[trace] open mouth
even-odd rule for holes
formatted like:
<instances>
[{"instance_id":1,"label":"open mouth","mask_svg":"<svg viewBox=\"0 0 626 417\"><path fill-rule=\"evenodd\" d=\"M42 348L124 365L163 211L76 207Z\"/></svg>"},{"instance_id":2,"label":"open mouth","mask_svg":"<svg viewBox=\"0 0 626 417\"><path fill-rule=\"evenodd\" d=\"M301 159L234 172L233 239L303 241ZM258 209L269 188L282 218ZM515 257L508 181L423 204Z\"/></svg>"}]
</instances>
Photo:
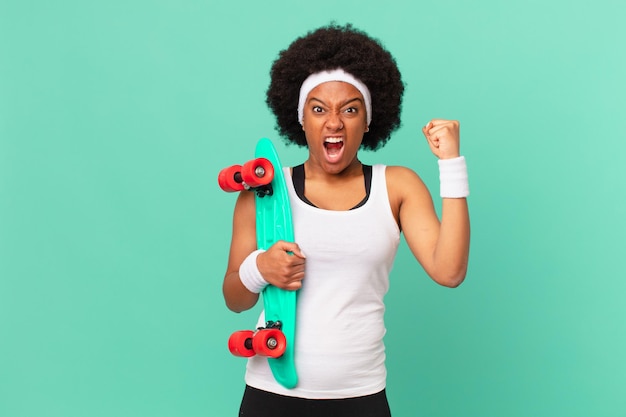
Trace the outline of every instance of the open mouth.
<instances>
[{"instance_id":1,"label":"open mouth","mask_svg":"<svg viewBox=\"0 0 626 417\"><path fill-rule=\"evenodd\" d=\"M331 157L339 156L340 155L344 145L343 139L341 138L330 137L325 139L324 144L325 149L328 156Z\"/></svg>"}]
</instances>

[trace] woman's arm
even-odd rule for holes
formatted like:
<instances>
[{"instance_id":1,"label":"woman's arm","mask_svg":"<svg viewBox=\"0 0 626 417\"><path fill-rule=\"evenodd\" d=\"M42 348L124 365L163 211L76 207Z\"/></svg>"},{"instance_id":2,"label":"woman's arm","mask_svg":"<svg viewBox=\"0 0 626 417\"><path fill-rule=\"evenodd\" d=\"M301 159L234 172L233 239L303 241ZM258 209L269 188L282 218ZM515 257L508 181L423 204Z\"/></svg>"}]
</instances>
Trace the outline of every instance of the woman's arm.
<instances>
[{"instance_id":1,"label":"woman's arm","mask_svg":"<svg viewBox=\"0 0 626 417\"><path fill-rule=\"evenodd\" d=\"M245 274L241 267L244 261L248 261L248 274L250 269L254 269L254 275L261 276L260 280L266 285L270 284L286 290L296 290L301 288L304 275L305 257L297 244L292 242L278 241L266 251L262 251L255 259L247 259L257 249L256 238L256 214L254 192L241 192L237 200L234 212L232 238L228 263L223 285L223 292L227 307L233 311L240 312L252 308L257 302L259 298L259 293L251 291L242 281L242 277L240 273Z\"/></svg>"},{"instance_id":2,"label":"woman's arm","mask_svg":"<svg viewBox=\"0 0 626 417\"><path fill-rule=\"evenodd\" d=\"M388 184L391 194L395 196L399 223L411 251L431 278L441 285L455 288L462 283L466 275L469 255L470 235L470 225L467 201L465 197L443 198L441 220L437 218L431 196L421 179L410 169L399 167L389 167L388 172ZM459 158L459 125L457 121L432 120L423 130L432 151L441 160Z\"/></svg>"},{"instance_id":3,"label":"woman's arm","mask_svg":"<svg viewBox=\"0 0 626 417\"><path fill-rule=\"evenodd\" d=\"M236 203L233 218L233 225L231 243L227 268L223 284L223 292L226 304L229 309L236 312L241 312L252 308L258 300L259 295L248 290L243 284L239 275L239 268L248 255L257 249L256 240L255 205L254 198L254 194L250 192L240 192L239 196Z\"/></svg>"}]
</instances>

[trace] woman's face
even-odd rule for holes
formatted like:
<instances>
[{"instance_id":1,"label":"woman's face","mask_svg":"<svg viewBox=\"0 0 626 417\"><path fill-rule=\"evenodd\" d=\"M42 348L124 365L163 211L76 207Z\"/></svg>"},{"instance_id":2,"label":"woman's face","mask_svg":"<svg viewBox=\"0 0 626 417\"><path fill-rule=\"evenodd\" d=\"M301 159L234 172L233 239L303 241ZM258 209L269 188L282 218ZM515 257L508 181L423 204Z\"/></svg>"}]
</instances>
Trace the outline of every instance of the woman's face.
<instances>
[{"instance_id":1,"label":"woman's face","mask_svg":"<svg viewBox=\"0 0 626 417\"><path fill-rule=\"evenodd\" d=\"M358 163L357 153L362 141L364 133L368 130L365 104L362 95L357 88L348 83L337 81L331 81L319 85L310 92L305 103L303 113L303 126L309 150L309 162L329 173L334 174L340 173L353 164Z\"/></svg>"}]
</instances>

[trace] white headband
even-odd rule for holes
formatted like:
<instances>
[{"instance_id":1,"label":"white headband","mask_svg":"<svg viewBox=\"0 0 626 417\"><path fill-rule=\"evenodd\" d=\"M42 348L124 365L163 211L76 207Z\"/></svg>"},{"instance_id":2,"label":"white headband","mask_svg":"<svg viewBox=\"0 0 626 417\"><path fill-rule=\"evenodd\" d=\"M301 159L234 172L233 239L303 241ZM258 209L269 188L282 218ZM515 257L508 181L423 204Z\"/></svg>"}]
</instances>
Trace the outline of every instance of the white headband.
<instances>
[{"instance_id":1,"label":"white headband","mask_svg":"<svg viewBox=\"0 0 626 417\"><path fill-rule=\"evenodd\" d=\"M318 72L310 75L303 83L300 90L298 109L298 119L301 125L303 122L303 117L304 105L309 93L316 87L323 83L333 81L339 81L348 83L354 86L362 95L365 101L367 124L369 125L371 121L371 98L369 90L366 85L357 79L352 75L346 72L343 69L339 68L334 70Z\"/></svg>"}]
</instances>

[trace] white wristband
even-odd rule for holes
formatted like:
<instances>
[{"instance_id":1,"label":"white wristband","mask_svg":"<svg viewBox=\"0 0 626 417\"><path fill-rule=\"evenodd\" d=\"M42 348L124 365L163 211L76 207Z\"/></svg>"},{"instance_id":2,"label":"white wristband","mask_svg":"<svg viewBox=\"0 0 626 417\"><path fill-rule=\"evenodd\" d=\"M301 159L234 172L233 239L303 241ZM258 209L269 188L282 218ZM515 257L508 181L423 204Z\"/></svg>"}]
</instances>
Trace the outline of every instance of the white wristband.
<instances>
[{"instance_id":1,"label":"white wristband","mask_svg":"<svg viewBox=\"0 0 626 417\"><path fill-rule=\"evenodd\" d=\"M443 198L466 198L469 194L469 186L466 162L464 156L450 159L441 159L438 161L440 174L440 196Z\"/></svg>"},{"instance_id":2,"label":"white wristband","mask_svg":"<svg viewBox=\"0 0 626 417\"><path fill-rule=\"evenodd\" d=\"M257 266L256 260L259 254L265 252L265 250L259 249L248 255L239 268L239 277L244 286L250 291L257 294L261 292L269 283L264 279Z\"/></svg>"}]
</instances>

